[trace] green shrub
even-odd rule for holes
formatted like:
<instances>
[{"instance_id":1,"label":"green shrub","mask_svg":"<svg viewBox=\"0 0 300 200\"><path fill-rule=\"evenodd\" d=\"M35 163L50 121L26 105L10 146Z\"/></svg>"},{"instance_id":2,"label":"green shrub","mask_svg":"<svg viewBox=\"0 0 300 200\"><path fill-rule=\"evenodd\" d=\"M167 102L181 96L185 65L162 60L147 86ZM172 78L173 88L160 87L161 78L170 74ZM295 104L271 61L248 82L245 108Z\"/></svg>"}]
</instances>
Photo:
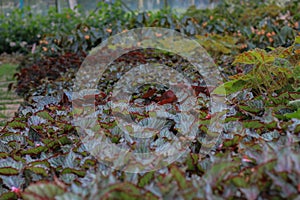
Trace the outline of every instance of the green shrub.
<instances>
[{"instance_id":1,"label":"green shrub","mask_svg":"<svg viewBox=\"0 0 300 200\"><path fill-rule=\"evenodd\" d=\"M78 50L88 50L92 47L97 45L111 35L133 28L148 26L169 28L177 30L191 36L213 33L238 37L241 43L245 44L244 49L265 48L269 46L290 46L293 42L297 30L300 31L299 18L299 0L294 0L285 7L280 7L274 4L257 3L246 1L240 3L225 1L219 4L215 9L209 10L198 10L194 7L189 8L185 13L181 15L170 9L165 9L154 12L144 12L140 13L132 12L125 12L122 7L122 4L118 1L111 5L101 2L98 5L95 10L86 15L80 8L78 13L67 9L61 13L57 13L54 8L49 10L48 15L44 16L31 14L30 8L26 8L22 10L17 9L8 16L2 14L0 17L1 43L0 52L11 52L18 51L30 53L33 44L40 45L45 48L39 48L42 52L47 51L51 54L57 51L64 52L70 51L75 52Z\"/></svg>"}]
</instances>

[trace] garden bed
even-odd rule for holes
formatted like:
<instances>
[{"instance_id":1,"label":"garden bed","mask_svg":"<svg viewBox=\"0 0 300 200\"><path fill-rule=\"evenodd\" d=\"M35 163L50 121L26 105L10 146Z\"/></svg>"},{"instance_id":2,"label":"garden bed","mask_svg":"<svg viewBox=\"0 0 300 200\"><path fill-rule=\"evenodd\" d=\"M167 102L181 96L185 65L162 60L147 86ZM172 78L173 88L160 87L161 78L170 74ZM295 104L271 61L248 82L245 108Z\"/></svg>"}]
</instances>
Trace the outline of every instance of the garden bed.
<instances>
[{"instance_id":1,"label":"garden bed","mask_svg":"<svg viewBox=\"0 0 300 200\"><path fill-rule=\"evenodd\" d=\"M212 10L198 10L192 7L182 16L178 16L170 10L162 10L157 12L127 13L121 9L118 3L111 6L104 5L86 18L71 11L60 14L50 12L49 17L42 22L44 29L40 30L36 24L28 24L22 30L26 36L28 30L35 31L31 38L14 35L8 31L0 33L15 43L8 51L20 51L27 54L15 75L17 81L13 87L24 100L14 118L6 123L0 134L0 199L200 199L297 199L300 192L300 158L299 154L300 130L300 32L299 1L295 0L282 7L272 3L245 0L233 2L225 1ZM154 127L161 127L160 121L151 119L154 115L139 108L145 106L159 105L167 109L169 116L175 116L180 106L179 99L168 87L152 84L145 85L135 90L129 102L134 106L130 112L110 109L115 84L130 70L142 67L148 63L159 63L190 78L198 104L196 108L198 115L196 122L198 128L190 145L186 146L188 151L173 163L155 171L139 173L128 173L133 168L110 168L115 162L111 160L98 160L85 146L81 133L71 120L84 112L85 103L95 101L96 110L91 113L98 123L90 131L102 130L108 142L122 148L137 152L158 151L160 146L166 147L171 140L182 136L175 117L169 117L160 132L147 140L147 144L141 145L141 141L130 135L123 134L131 131L133 127L120 128L112 113L122 116L129 113L134 123L150 124ZM175 53L150 49L129 51L110 63L97 85L98 92L96 96L87 93L74 100L72 95L76 73L88 55L93 56L93 48L118 33L125 33L130 29L150 26L168 28L187 35L205 48L219 70L224 83L215 88L206 87L203 77L195 71L188 61ZM212 95L226 95L226 104L228 108L222 118L224 126L216 143L212 146L204 139L213 135L209 130L210 123L215 118L210 112L209 100ZM139 170L150 164L142 159L137 165ZM107 45L108 52L114 52L117 46ZM16 12L16 17L9 20L17 20L21 13ZM156 38L165 37L157 33ZM50 28L48 20L53 22ZM82 120L82 124L90 122Z\"/></svg>"}]
</instances>

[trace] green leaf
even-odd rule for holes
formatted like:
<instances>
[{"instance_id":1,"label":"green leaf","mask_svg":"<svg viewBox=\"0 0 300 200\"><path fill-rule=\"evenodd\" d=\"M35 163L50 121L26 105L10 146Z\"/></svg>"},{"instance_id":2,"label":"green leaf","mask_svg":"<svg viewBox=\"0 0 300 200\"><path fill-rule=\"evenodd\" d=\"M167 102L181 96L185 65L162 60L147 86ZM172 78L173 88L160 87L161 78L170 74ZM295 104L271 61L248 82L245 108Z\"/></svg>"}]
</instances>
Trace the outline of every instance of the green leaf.
<instances>
[{"instance_id":1,"label":"green leaf","mask_svg":"<svg viewBox=\"0 0 300 200\"><path fill-rule=\"evenodd\" d=\"M246 81L250 80L248 79L249 80L245 79L246 80L236 79L238 80L233 80L230 84L229 82L225 83L225 88L227 93L231 93L230 94L241 90L245 87L246 83Z\"/></svg>"},{"instance_id":2,"label":"green leaf","mask_svg":"<svg viewBox=\"0 0 300 200\"><path fill-rule=\"evenodd\" d=\"M243 177L237 176L231 179L231 180L235 186L244 188L249 186L248 185L248 184L245 179L247 177Z\"/></svg>"},{"instance_id":3,"label":"green leaf","mask_svg":"<svg viewBox=\"0 0 300 200\"><path fill-rule=\"evenodd\" d=\"M87 172L80 170L78 170L70 168L66 168L60 173L63 174L70 174L68 173L79 175L77 176L84 177L86 173Z\"/></svg>"},{"instance_id":4,"label":"green leaf","mask_svg":"<svg viewBox=\"0 0 300 200\"><path fill-rule=\"evenodd\" d=\"M31 171L37 174L42 175L46 177L48 176L48 174L46 170L47 169L45 169L41 167L26 167L26 169Z\"/></svg>"},{"instance_id":5,"label":"green leaf","mask_svg":"<svg viewBox=\"0 0 300 200\"><path fill-rule=\"evenodd\" d=\"M3 167L1 168L0 169L0 175L18 175L19 174L19 170L12 167Z\"/></svg>"},{"instance_id":6,"label":"green leaf","mask_svg":"<svg viewBox=\"0 0 300 200\"><path fill-rule=\"evenodd\" d=\"M230 94L237 92L241 90L245 87L246 83L247 83L246 80L242 80L237 79L230 81L229 81L217 87L212 93L215 94L223 95Z\"/></svg>"},{"instance_id":7,"label":"green leaf","mask_svg":"<svg viewBox=\"0 0 300 200\"><path fill-rule=\"evenodd\" d=\"M7 193L3 193L0 197L1 200L11 200L18 199L16 194L13 192L5 192Z\"/></svg>"},{"instance_id":8,"label":"green leaf","mask_svg":"<svg viewBox=\"0 0 300 200\"><path fill-rule=\"evenodd\" d=\"M234 65L238 63L247 64L256 64L257 62L257 61L253 55L252 55L251 51L247 52L246 52L237 56L232 64Z\"/></svg>"},{"instance_id":9,"label":"green leaf","mask_svg":"<svg viewBox=\"0 0 300 200\"><path fill-rule=\"evenodd\" d=\"M73 142L66 136L62 136L60 137L57 139L56 139L53 141L47 144L47 147L52 148L57 145L63 145L70 144Z\"/></svg>"},{"instance_id":10,"label":"green leaf","mask_svg":"<svg viewBox=\"0 0 300 200\"><path fill-rule=\"evenodd\" d=\"M257 49L250 51L242 53L243 54L238 55L233 63L233 65L238 64L236 63L247 64L252 64L265 63L274 62L275 58L273 55L269 54L264 50L260 49Z\"/></svg>"},{"instance_id":11,"label":"green leaf","mask_svg":"<svg viewBox=\"0 0 300 200\"><path fill-rule=\"evenodd\" d=\"M37 147L26 150L21 151L21 153L22 155L29 154L37 155L41 153L42 152L46 151L47 149L48 148L44 146L41 146Z\"/></svg>"},{"instance_id":12,"label":"green leaf","mask_svg":"<svg viewBox=\"0 0 300 200\"><path fill-rule=\"evenodd\" d=\"M37 115L38 116L44 119L51 121L51 122L55 120L51 117L51 115L46 111L41 111L43 112L38 112Z\"/></svg>"},{"instance_id":13,"label":"green leaf","mask_svg":"<svg viewBox=\"0 0 300 200\"><path fill-rule=\"evenodd\" d=\"M294 45L299 44L300 44L300 36L297 36L295 39Z\"/></svg>"},{"instance_id":14,"label":"green leaf","mask_svg":"<svg viewBox=\"0 0 300 200\"><path fill-rule=\"evenodd\" d=\"M8 127L9 126L13 128L17 128L24 129L26 126L26 124L21 122L15 121L11 121L13 122L8 123Z\"/></svg>"},{"instance_id":15,"label":"green leaf","mask_svg":"<svg viewBox=\"0 0 300 200\"><path fill-rule=\"evenodd\" d=\"M48 161L46 160L38 160L36 161L30 162L29 165L34 166L38 165L42 165L46 167L50 167L50 165Z\"/></svg>"},{"instance_id":16,"label":"green leaf","mask_svg":"<svg viewBox=\"0 0 300 200\"><path fill-rule=\"evenodd\" d=\"M208 37L199 35L196 35L197 41L208 51L213 53L214 54L229 54L237 47L236 44L238 40L234 37L228 36L229 35L224 36L216 35L209 35Z\"/></svg>"},{"instance_id":17,"label":"green leaf","mask_svg":"<svg viewBox=\"0 0 300 200\"><path fill-rule=\"evenodd\" d=\"M149 184L152 179L153 179L154 175L154 173L152 172L147 172L145 175L140 178L138 185L139 187L143 187L148 184Z\"/></svg>"},{"instance_id":18,"label":"green leaf","mask_svg":"<svg viewBox=\"0 0 300 200\"><path fill-rule=\"evenodd\" d=\"M263 109L256 108L252 106L244 105L239 105L238 107L242 110L253 113L258 113Z\"/></svg>"},{"instance_id":19,"label":"green leaf","mask_svg":"<svg viewBox=\"0 0 300 200\"><path fill-rule=\"evenodd\" d=\"M187 170L188 170L192 171L196 169L199 158L199 155L198 154L190 153L187 158L186 161L187 166Z\"/></svg>"},{"instance_id":20,"label":"green leaf","mask_svg":"<svg viewBox=\"0 0 300 200\"><path fill-rule=\"evenodd\" d=\"M272 106L272 107L276 105L285 104L286 104L290 101L287 99L290 99L289 93L285 92L287 93L283 93L276 97L269 96L269 99L271 99L265 102L266 104L267 102L266 106Z\"/></svg>"},{"instance_id":21,"label":"green leaf","mask_svg":"<svg viewBox=\"0 0 300 200\"><path fill-rule=\"evenodd\" d=\"M178 169L177 167L173 166L172 166L170 170L171 173L181 189L186 189L188 186L187 181L185 177L183 172Z\"/></svg>"},{"instance_id":22,"label":"green leaf","mask_svg":"<svg viewBox=\"0 0 300 200\"><path fill-rule=\"evenodd\" d=\"M212 94L226 95L225 83L221 85L216 88L212 91Z\"/></svg>"},{"instance_id":23,"label":"green leaf","mask_svg":"<svg viewBox=\"0 0 300 200\"><path fill-rule=\"evenodd\" d=\"M277 122L275 121L268 123L265 124L266 128L270 129L274 129L277 128Z\"/></svg>"},{"instance_id":24,"label":"green leaf","mask_svg":"<svg viewBox=\"0 0 300 200\"><path fill-rule=\"evenodd\" d=\"M257 120L253 120L249 121L244 121L243 124L245 128L251 128L256 129L264 127L264 124L261 122Z\"/></svg>"},{"instance_id":25,"label":"green leaf","mask_svg":"<svg viewBox=\"0 0 300 200\"><path fill-rule=\"evenodd\" d=\"M295 127L294 132L296 133L300 132L300 124L299 124Z\"/></svg>"},{"instance_id":26,"label":"green leaf","mask_svg":"<svg viewBox=\"0 0 300 200\"><path fill-rule=\"evenodd\" d=\"M238 121L240 118L241 117L233 116L231 117L226 117L225 122L226 123L234 121Z\"/></svg>"},{"instance_id":27,"label":"green leaf","mask_svg":"<svg viewBox=\"0 0 300 200\"><path fill-rule=\"evenodd\" d=\"M235 135L233 139L228 139L223 142L224 146L227 147L231 147L236 145L242 140L241 136L237 135Z\"/></svg>"},{"instance_id":28,"label":"green leaf","mask_svg":"<svg viewBox=\"0 0 300 200\"><path fill-rule=\"evenodd\" d=\"M300 119L300 107L298 110L292 113L289 113L285 114L285 118L286 117L290 119L295 118L296 119Z\"/></svg>"},{"instance_id":29,"label":"green leaf","mask_svg":"<svg viewBox=\"0 0 300 200\"><path fill-rule=\"evenodd\" d=\"M9 156L9 154L5 152L0 152L0 158L4 158L8 156Z\"/></svg>"}]
</instances>

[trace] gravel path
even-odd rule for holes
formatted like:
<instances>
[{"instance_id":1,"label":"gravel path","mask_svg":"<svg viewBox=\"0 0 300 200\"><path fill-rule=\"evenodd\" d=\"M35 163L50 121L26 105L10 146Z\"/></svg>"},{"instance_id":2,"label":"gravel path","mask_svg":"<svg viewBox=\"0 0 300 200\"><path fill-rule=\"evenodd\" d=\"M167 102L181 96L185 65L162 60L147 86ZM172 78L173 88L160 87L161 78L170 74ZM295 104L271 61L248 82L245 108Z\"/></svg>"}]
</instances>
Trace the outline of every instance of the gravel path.
<instances>
[{"instance_id":1,"label":"gravel path","mask_svg":"<svg viewBox=\"0 0 300 200\"><path fill-rule=\"evenodd\" d=\"M15 91L8 91L8 88L9 84L14 83L17 81L13 79L12 75L15 73L17 64L19 63L17 59L15 59L19 57L18 56L10 55L0 55L0 130L5 125L7 121L11 120L15 115L15 113L18 109L20 105L23 101L23 99L18 96L13 92Z\"/></svg>"}]
</instances>

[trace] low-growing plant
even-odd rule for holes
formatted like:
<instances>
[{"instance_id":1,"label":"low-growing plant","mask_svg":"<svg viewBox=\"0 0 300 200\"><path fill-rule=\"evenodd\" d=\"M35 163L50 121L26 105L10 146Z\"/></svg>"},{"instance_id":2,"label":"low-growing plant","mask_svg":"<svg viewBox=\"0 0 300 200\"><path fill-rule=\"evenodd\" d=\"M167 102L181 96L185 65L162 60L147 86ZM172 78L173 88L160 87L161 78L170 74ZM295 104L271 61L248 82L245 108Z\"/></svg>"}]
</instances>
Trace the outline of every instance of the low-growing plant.
<instances>
[{"instance_id":1,"label":"low-growing plant","mask_svg":"<svg viewBox=\"0 0 300 200\"><path fill-rule=\"evenodd\" d=\"M177 17L171 10L164 10L157 13L147 12L137 14L124 12L118 4L110 6L102 3L86 18L69 11L60 14L53 12L54 25L45 31L34 54L29 56L30 60L22 64L18 77L17 91L26 99L14 118L0 131L0 199L167 199L267 199L272 198L293 199L299 196L299 136L300 130L299 115L300 39L293 37L298 29L290 23L296 20L298 5L296 0L289 4L291 16L276 20L275 17L286 13L286 8L280 8L272 4L266 4L258 1L241 1L246 4L236 5L236 10L231 11L227 0L214 10L201 11L191 8L188 12L194 12L194 16ZM228 108L223 131L217 144L205 157L200 153L201 147L206 147L202 137L206 135L211 116L208 112L209 90L202 85L202 76L189 68L190 64L180 56L167 52L150 49L133 51L123 55L112 63L98 83L99 94L95 97L97 109L95 113L99 127L105 128L105 136L113 143L126 146L133 150L143 151L143 146L137 147L134 143L128 142L110 114L111 110L106 106L111 102L110 93L119 77L133 68L146 63L160 63L179 71L189 77L193 77L193 88L199 99L199 125L196 137L189 147L187 153L167 167L151 172L136 174L115 170L100 162L88 152L81 140L81 136L72 122L73 115L77 112L72 109L71 99L72 86L76 72L89 50L111 35L127 29L152 25L175 29L195 38L210 53L224 75L225 82L220 88L226 88ZM171 113L176 111L177 97L165 87L149 84L138 89L132 96L130 103L158 104L162 106L168 106ZM252 20L257 26L252 28L242 23L244 7L255 8L262 15ZM152 115L138 110L129 114L137 124ZM166 128L176 136L177 131L173 121L169 119ZM153 139L168 143L168 135ZM64 29L61 25L70 19L70 24ZM92 99L91 95L83 95L82 99ZM53 34L56 28L62 29ZM217 87L213 92L220 92ZM287 47L270 47L283 45ZM141 161L142 166L148 164Z\"/></svg>"},{"instance_id":2,"label":"low-growing plant","mask_svg":"<svg viewBox=\"0 0 300 200\"><path fill-rule=\"evenodd\" d=\"M219 88L225 87L227 93L230 94L239 91L243 89L251 89L254 93L259 94L266 93L272 95L273 92L287 89L291 91L295 91L299 85L299 56L298 47L300 44L300 37L297 37L293 45L287 48L283 48L273 49L273 51L267 52L265 50L257 49L242 53L243 54L238 55L233 63L234 64L252 65L253 67L250 72L245 74L241 73L231 77L232 81L227 82Z\"/></svg>"}]
</instances>

